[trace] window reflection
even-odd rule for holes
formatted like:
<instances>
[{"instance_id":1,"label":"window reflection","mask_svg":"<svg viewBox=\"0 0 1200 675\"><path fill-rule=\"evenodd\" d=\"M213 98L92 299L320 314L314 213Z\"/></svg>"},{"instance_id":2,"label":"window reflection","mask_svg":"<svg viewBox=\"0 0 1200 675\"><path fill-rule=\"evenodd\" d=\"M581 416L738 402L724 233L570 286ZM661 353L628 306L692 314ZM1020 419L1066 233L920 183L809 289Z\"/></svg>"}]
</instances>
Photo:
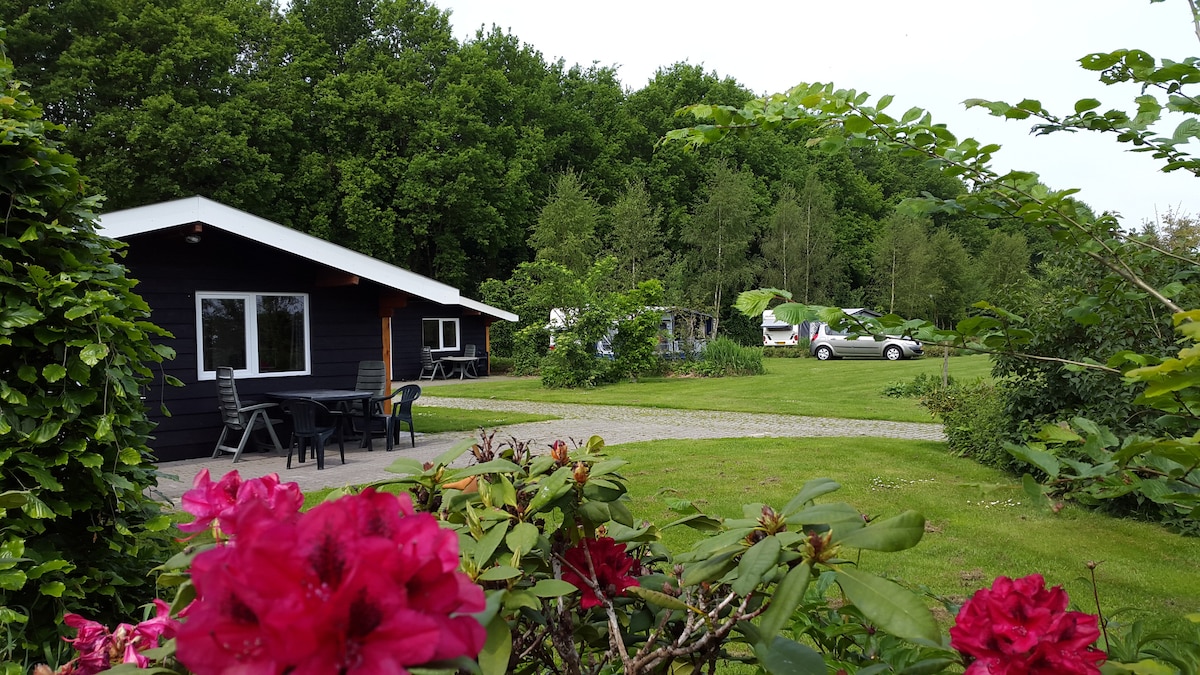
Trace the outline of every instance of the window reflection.
<instances>
[{"instance_id":1,"label":"window reflection","mask_svg":"<svg viewBox=\"0 0 1200 675\"><path fill-rule=\"evenodd\" d=\"M247 364L246 345L246 333L245 300L234 298L204 298L201 302L201 327L203 363L203 370L215 371L216 367L227 365L239 370L244 370Z\"/></svg>"}]
</instances>

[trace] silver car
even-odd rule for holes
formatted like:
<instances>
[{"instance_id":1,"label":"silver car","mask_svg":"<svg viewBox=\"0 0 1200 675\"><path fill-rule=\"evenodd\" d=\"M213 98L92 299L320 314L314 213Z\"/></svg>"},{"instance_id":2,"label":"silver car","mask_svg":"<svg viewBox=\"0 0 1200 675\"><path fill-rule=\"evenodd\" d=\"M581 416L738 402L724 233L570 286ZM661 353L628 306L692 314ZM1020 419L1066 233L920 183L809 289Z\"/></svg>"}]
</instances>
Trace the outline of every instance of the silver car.
<instances>
[{"instance_id":1,"label":"silver car","mask_svg":"<svg viewBox=\"0 0 1200 675\"><path fill-rule=\"evenodd\" d=\"M923 350L921 343L911 338L895 336L887 336L881 341L870 335L856 336L833 330L827 324L819 323L812 334L810 344L810 353L818 359L823 361L842 357L881 358L893 361L922 356Z\"/></svg>"}]
</instances>

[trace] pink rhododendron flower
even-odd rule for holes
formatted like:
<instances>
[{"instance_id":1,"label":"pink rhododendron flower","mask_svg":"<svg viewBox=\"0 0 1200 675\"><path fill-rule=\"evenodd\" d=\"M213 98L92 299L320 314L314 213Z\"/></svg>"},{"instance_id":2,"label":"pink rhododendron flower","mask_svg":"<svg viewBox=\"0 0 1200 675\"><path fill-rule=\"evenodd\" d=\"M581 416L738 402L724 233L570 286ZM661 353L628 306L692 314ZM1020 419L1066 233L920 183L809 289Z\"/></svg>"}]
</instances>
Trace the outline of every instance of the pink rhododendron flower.
<instances>
[{"instance_id":1,"label":"pink rhododendron flower","mask_svg":"<svg viewBox=\"0 0 1200 675\"><path fill-rule=\"evenodd\" d=\"M1035 574L1019 579L997 578L990 589L981 589L963 605L950 632L952 648L975 659L966 670L966 675L1095 675L1100 672L1098 664L1106 659L1106 654L1090 646L1099 638L1098 617L1080 612L1067 612L1068 596L1060 586L1047 589L1042 576Z\"/></svg>"},{"instance_id":2,"label":"pink rhododendron flower","mask_svg":"<svg viewBox=\"0 0 1200 675\"><path fill-rule=\"evenodd\" d=\"M236 470L228 472L217 482L212 482L208 469L203 469L194 479L193 488L184 494L181 501L183 510L196 516L196 520L191 523L180 525L179 530L186 532L198 532L213 527L217 528L218 537L237 534L242 507L253 500L265 504L275 520L287 519L298 513L304 498L296 483L281 484L278 474L271 474L258 478L243 481Z\"/></svg>"},{"instance_id":3,"label":"pink rhododendron flower","mask_svg":"<svg viewBox=\"0 0 1200 675\"><path fill-rule=\"evenodd\" d=\"M409 497L369 491L325 503L291 520L276 520L265 502L251 501L239 508L237 544L208 550L195 557L191 572L197 596L178 635L177 656L195 675L223 673L307 674L408 673L407 667L465 655L474 658L484 645L485 629L469 614L484 610L484 592L460 571L456 533L440 527L432 514L415 514Z\"/></svg>"},{"instance_id":4,"label":"pink rhododendron flower","mask_svg":"<svg viewBox=\"0 0 1200 675\"><path fill-rule=\"evenodd\" d=\"M175 636L179 623L170 617L169 605L161 600L155 598L156 616L136 625L122 623L111 634L105 626L72 613L64 614L64 623L78 630L75 639L67 639L79 653L77 657L59 669L58 673L65 675L93 675L107 670L113 665L120 663L136 663L141 669L149 666L149 660L140 652L158 647L160 638L170 639Z\"/></svg>"},{"instance_id":5,"label":"pink rhododendron flower","mask_svg":"<svg viewBox=\"0 0 1200 675\"><path fill-rule=\"evenodd\" d=\"M626 545L607 537L591 539L583 539L580 544L566 551L563 556L566 563L562 572L562 579L578 588L581 592L581 608L586 609L603 604L603 599L581 574L594 581L604 597L612 598L623 593L626 588L638 585L637 579L628 575L635 563L634 559L626 553ZM591 577L593 569L596 577Z\"/></svg>"}]
</instances>

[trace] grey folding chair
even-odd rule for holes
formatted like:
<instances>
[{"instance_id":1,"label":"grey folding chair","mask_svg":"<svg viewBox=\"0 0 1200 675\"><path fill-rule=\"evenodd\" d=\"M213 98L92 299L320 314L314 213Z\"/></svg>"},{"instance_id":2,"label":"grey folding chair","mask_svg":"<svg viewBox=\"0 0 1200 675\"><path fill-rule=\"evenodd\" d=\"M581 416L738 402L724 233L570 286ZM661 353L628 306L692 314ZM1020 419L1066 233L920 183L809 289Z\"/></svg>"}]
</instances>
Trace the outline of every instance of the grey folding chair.
<instances>
[{"instance_id":1,"label":"grey folding chair","mask_svg":"<svg viewBox=\"0 0 1200 675\"><path fill-rule=\"evenodd\" d=\"M254 431L265 427L277 452L282 453L282 447L274 430L274 425L282 423L282 420L272 419L266 414L268 409L278 406L274 403L267 403L243 405L239 398L234 380L233 367L218 367L216 377L219 408L223 423L223 427L212 457L217 458L224 452L233 452L233 462L238 461ZM227 445L226 441L231 431L240 434L238 445Z\"/></svg>"},{"instance_id":2,"label":"grey folding chair","mask_svg":"<svg viewBox=\"0 0 1200 675\"><path fill-rule=\"evenodd\" d=\"M422 369L418 379L428 379L433 380L435 376L440 373L443 378L447 377L443 362L432 358L432 351L429 346L422 347L421 358Z\"/></svg>"}]
</instances>

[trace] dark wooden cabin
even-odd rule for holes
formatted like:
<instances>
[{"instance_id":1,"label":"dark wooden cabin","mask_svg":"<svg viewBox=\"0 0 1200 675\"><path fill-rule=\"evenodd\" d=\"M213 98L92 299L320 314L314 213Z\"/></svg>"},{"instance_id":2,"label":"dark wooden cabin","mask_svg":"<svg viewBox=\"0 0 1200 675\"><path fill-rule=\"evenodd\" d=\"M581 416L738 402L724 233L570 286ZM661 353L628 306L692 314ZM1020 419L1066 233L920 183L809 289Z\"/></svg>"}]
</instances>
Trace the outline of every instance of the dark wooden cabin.
<instances>
[{"instance_id":1,"label":"dark wooden cabin","mask_svg":"<svg viewBox=\"0 0 1200 675\"><path fill-rule=\"evenodd\" d=\"M105 214L100 220L100 233L127 243L125 262L152 311L152 321L174 334L164 342L175 350L177 357L167 362L146 396L148 409L158 425L151 446L161 461L210 456L221 430L214 373L217 365L234 365L239 396L250 399L266 391L312 388L353 388L359 360L382 360L390 366L390 380L417 379L422 344L430 344L436 356L462 355L464 346L473 343L482 354L488 352L490 324L497 319L515 321L517 316L461 296L458 289L202 197L194 197ZM162 375L172 375L184 383L183 387L164 386ZM165 404L169 417L159 411Z\"/></svg>"}]
</instances>

